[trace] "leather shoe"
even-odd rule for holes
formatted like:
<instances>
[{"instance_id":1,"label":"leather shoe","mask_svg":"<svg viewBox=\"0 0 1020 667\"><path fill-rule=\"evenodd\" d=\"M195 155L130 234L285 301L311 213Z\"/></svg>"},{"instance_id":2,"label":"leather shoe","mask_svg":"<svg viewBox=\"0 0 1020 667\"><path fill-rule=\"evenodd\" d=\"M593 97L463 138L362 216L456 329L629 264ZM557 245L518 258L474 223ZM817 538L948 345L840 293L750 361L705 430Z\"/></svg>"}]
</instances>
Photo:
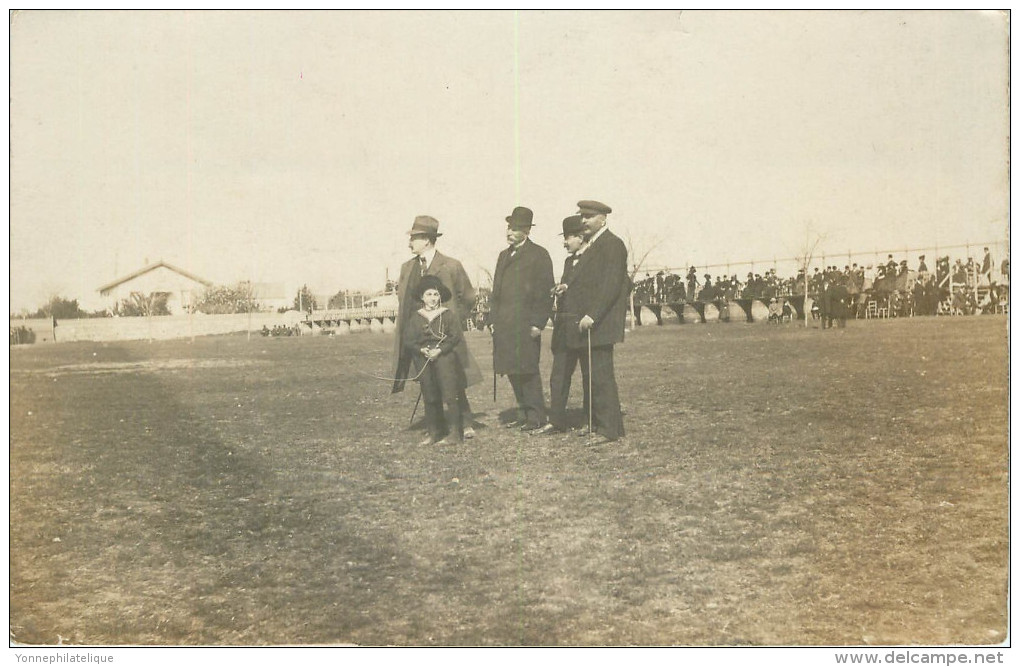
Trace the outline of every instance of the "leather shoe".
<instances>
[{"instance_id":1,"label":"leather shoe","mask_svg":"<svg viewBox=\"0 0 1020 667\"><path fill-rule=\"evenodd\" d=\"M547 424L538 429L531 431L529 435L549 435L558 434L564 432L559 428L551 423L547 423Z\"/></svg>"},{"instance_id":2,"label":"leather shoe","mask_svg":"<svg viewBox=\"0 0 1020 667\"><path fill-rule=\"evenodd\" d=\"M519 428L523 432L533 432L543 427L538 424L532 424L526 423Z\"/></svg>"},{"instance_id":3,"label":"leather shoe","mask_svg":"<svg viewBox=\"0 0 1020 667\"><path fill-rule=\"evenodd\" d=\"M508 422L504 424L504 427L509 429L521 427L523 423L515 420L515 421Z\"/></svg>"},{"instance_id":4,"label":"leather shoe","mask_svg":"<svg viewBox=\"0 0 1020 667\"><path fill-rule=\"evenodd\" d=\"M473 439L476 435L475 431L472 427L468 426L463 429L463 435L464 439Z\"/></svg>"}]
</instances>

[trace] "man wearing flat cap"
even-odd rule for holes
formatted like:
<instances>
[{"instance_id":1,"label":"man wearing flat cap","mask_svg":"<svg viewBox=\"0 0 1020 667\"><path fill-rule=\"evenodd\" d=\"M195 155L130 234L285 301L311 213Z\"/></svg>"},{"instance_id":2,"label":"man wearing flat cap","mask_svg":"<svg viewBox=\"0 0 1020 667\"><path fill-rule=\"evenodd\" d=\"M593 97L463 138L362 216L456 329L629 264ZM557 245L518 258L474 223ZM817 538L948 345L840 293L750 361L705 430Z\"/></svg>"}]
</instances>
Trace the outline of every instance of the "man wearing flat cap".
<instances>
[{"instance_id":1,"label":"man wearing flat cap","mask_svg":"<svg viewBox=\"0 0 1020 667\"><path fill-rule=\"evenodd\" d=\"M549 252L529 239L534 214L530 209L518 206L506 219L506 239L509 246L499 254L494 272L490 306L493 341L493 367L495 373L507 376L514 391L517 404L517 417L506 425L526 431L540 429L546 422L547 415L539 367L542 333L552 313L553 268Z\"/></svg>"},{"instance_id":2,"label":"man wearing flat cap","mask_svg":"<svg viewBox=\"0 0 1020 667\"><path fill-rule=\"evenodd\" d=\"M631 284L627 272L627 250L625 244L607 228L606 216L611 212L610 207L598 201L582 200L578 205L584 228L586 247L572 274L568 290L569 311L574 314L575 324L566 327L568 348L579 351L581 355L582 377L591 384L591 404L593 428L599 437L596 444L615 441L625 435L613 361L614 344L623 342L627 300ZM588 357L589 344L592 353Z\"/></svg>"},{"instance_id":3,"label":"man wearing flat cap","mask_svg":"<svg viewBox=\"0 0 1020 667\"><path fill-rule=\"evenodd\" d=\"M462 331L466 329L466 318L475 302L475 291L460 261L442 254L436 250L436 241L442 234L438 231L439 222L431 216L417 216L410 231L408 245L414 257L401 266L398 291L399 304L393 355L394 362L391 377L395 379L390 393L402 392L411 367L411 358L403 344L404 338L403 327L422 304L413 296L422 277L429 275L436 276L451 293L451 303L442 304L455 313ZM483 380L480 369L463 339L454 349L466 376L464 386L470 386ZM458 402L464 422L464 438L475 437L471 419L472 412L465 392L461 390Z\"/></svg>"}]
</instances>

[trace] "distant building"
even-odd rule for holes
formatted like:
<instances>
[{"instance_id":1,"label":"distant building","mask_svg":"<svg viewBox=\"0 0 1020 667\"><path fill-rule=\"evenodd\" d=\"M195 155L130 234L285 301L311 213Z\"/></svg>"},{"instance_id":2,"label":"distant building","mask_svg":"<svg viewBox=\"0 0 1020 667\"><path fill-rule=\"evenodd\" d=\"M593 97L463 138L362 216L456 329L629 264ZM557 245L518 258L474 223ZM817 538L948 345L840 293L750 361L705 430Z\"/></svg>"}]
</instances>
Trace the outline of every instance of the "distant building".
<instances>
[{"instance_id":1,"label":"distant building","mask_svg":"<svg viewBox=\"0 0 1020 667\"><path fill-rule=\"evenodd\" d=\"M400 306L397 294L383 294L365 299L363 303L363 308L386 309L396 309Z\"/></svg>"},{"instance_id":2,"label":"distant building","mask_svg":"<svg viewBox=\"0 0 1020 667\"><path fill-rule=\"evenodd\" d=\"M269 283L257 282L252 284L252 297L259 305L262 310L267 311L275 311L282 307L292 308L293 304L293 294L289 293L284 283Z\"/></svg>"},{"instance_id":3,"label":"distant building","mask_svg":"<svg viewBox=\"0 0 1020 667\"><path fill-rule=\"evenodd\" d=\"M213 283L172 265L161 260L98 288L101 296L105 298L107 308L112 311L123 299L129 298L131 293L136 292L146 295L157 294L167 294L167 307L173 315L187 311Z\"/></svg>"}]
</instances>

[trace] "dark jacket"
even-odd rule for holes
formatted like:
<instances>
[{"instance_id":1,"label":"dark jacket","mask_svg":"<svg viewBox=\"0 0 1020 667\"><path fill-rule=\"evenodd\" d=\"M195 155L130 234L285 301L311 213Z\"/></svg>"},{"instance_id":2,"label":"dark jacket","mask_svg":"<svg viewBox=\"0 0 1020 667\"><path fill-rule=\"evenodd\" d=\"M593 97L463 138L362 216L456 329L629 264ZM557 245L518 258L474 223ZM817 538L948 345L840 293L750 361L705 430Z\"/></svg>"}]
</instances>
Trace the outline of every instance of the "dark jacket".
<instances>
[{"instance_id":1,"label":"dark jacket","mask_svg":"<svg viewBox=\"0 0 1020 667\"><path fill-rule=\"evenodd\" d=\"M497 374L530 374L539 372L540 339L530 337L531 326L542 329L546 327L552 311L553 270L550 254L543 248L527 238L511 258L511 248L504 249L499 255L493 277L493 286L490 298L490 322L493 326L493 368Z\"/></svg>"},{"instance_id":2,"label":"dark jacket","mask_svg":"<svg viewBox=\"0 0 1020 667\"><path fill-rule=\"evenodd\" d=\"M630 281L627 274L627 250L625 244L607 228L599 237L587 246L575 268L567 292L569 317L564 329L567 347L581 350L587 346L587 336L580 333L577 324L585 314L595 320L591 332L591 346L602 346L623 342L628 295L630 290Z\"/></svg>"},{"instance_id":3,"label":"dark jacket","mask_svg":"<svg viewBox=\"0 0 1020 667\"><path fill-rule=\"evenodd\" d=\"M403 328L422 303L408 294L412 271L420 271L420 264L418 258L413 258L402 265L400 275L398 292L399 308L397 317L393 356L392 378L401 378L393 382L391 393L402 391L411 366L411 355L406 351ZM452 293L451 303L445 305L455 313L461 330L466 330L466 318L475 302L475 291L465 270L459 261L436 252L432 262L424 274L437 276ZM482 378L480 368L468 349L466 344L462 338L455 350L465 372L467 387L480 382Z\"/></svg>"},{"instance_id":4,"label":"dark jacket","mask_svg":"<svg viewBox=\"0 0 1020 667\"><path fill-rule=\"evenodd\" d=\"M564 266L559 283L568 285L568 290L555 298L555 310L553 322L553 332L551 340L551 348L554 352L567 350L565 329L573 322L573 327L577 324L576 319L571 320L571 314L569 310L569 301L568 297L569 287L576 263L580 261L580 256L571 253L564 261Z\"/></svg>"}]
</instances>

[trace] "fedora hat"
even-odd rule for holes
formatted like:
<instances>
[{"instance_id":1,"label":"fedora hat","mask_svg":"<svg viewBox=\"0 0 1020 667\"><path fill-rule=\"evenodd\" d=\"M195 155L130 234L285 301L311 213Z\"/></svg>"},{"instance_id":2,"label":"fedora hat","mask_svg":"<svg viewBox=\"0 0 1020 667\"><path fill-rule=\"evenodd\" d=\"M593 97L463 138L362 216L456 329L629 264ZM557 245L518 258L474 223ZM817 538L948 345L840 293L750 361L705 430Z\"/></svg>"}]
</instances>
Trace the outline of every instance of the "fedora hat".
<instances>
[{"instance_id":1,"label":"fedora hat","mask_svg":"<svg viewBox=\"0 0 1020 667\"><path fill-rule=\"evenodd\" d=\"M425 235L437 237L443 235L438 232L439 222L433 217L425 215L420 215L415 218L411 230L407 232L410 235Z\"/></svg>"}]
</instances>

